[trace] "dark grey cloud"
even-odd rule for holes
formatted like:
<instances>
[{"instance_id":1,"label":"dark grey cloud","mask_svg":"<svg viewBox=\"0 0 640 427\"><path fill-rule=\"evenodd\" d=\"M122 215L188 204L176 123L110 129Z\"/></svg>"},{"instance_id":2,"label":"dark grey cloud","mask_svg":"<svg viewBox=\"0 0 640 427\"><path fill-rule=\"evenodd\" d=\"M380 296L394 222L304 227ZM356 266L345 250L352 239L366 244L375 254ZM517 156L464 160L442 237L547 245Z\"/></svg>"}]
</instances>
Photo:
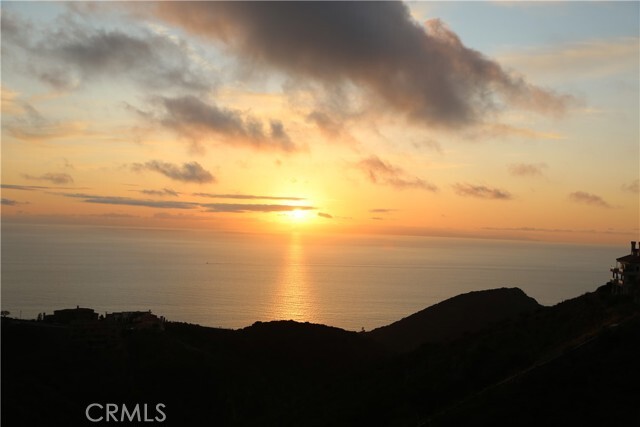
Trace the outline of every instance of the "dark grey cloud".
<instances>
[{"instance_id":1,"label":"dark grey cloud","mask_svg":"<svg viewBox=\"0 0 640 427\"><path fill-rule=\"evenodd\" d=\"M180 26L186 31L224 44L255 68L270 67L283 71L298 79L312 79L328 86L337 86L350 83L372 95L372 99L418 123L454 128L481 122L488 112L515 107L546 113L563 112L570 98L530 84L522 77L506 72L498 63L463 45L458 36L437 20L431 20L423 26L413 20L406 5L400 1L381 2L160 2L138 5L166 22Z\"/></svg>"},{"instance_id":2,"label":"dark grey cloud","mask_svg":"<svg viewBox=\"0 0 640 427\"><path fill-rule=\"evenodd\" d=\"M334 217L328 213L318 212L317 216L328 219L333 219Z\"/></svg>"},{"instance_id":3,"label":"dark grey cloud","mask_svg":"<svg viewBox=\"0 0 640 427\"><path fill-rule=\"evenodd\" d=\"M533 164L521 163L513 164L508 166L509 174L516 176L542 176L544 173L544 169L548 166L544 163Z\"/></svg>"},{"instance_id":4,"label":"dark grey cloud","mask_svg":"<svg viewBox=\"0 0 640 427\"><path fill-rule=\"evenodd\" d=\"M282 205L268 204L238 204L216 203L211 204L202 204L201 206L205 208L210 212L242 213L253 212L286 212L298 210L314 210L317 208L310 206Z\"/></svg>"},{"instance_id":5,"label":"dark grey cloud","mask_svg":"<svg viewBox=\"0 0 640 427\"><path fill-rule=\"evenodd\" d=\"M144 163L135 163L131 165L131 169L138 172L147 170L160 173L173 180L184 182L205 183L210 183L216 181L215 177L208 171L203 168L198 162L188 162L180 166L171 163L155 160Z\"/></svg>"},{"instance_id":6,"label":"dark grey cloud","mask_svg":"<svg viewBox=\"0 0 640 427\"><path fill-rule=\"evenodd\" d=\"M155 103L161 108L159 113L141 112L147 117L152 117L164 126L199 144L205 139L220 138L225 142L234 145L243 145L259 149L272 149L286 151L295 151L297 148L287 133L281 121L271 120L269 124L269 131L265 130L262 122L239 111L220 107L213 103L208 103L194 96L171 97L155 97Z\"/></svg>"},{"instance_id":7,"label":"dark grey cloud","mask_svg":"<svg viewBox=\"0 0 640 427\"><path fill-rule=\"evenodd\" d=\"M634 193L640 193L640 179L635 179L628 184L624 184L621 186L622 190L627 192Z\"/></svg>"},{"instance_id":8,"label":"dark grey cloud","mask_svg":"<svg viewBox=\"0 0 640 427\"><path fill-rule=\"evenodd\" d=\"M185 41L173 39L139 28L132 32L126 32L116 29L105 29L92 27L68 15L63 15L50 27L32 24L14 12L6 13L4 9L2 14L3 52L11 56L13 65L19 65L42 81L57 89L67 90L100 78L124 77L150 89L178 88L191 91L202 92L212 88L212 74L204 75L189 55L189 50ZM11 55L16 49L20 55Z\"/></svg>"},{"instance_id":9,"label":"dark grey cloud","mask_svg":"<svg viewBox=\"0 0 640 427\"><path fill-rule=\"evenodd\" d=\"M223 199L229 199L252 200L281 200L298 201L302 201L307 200L304 198L297 197L275 196L254 195L238 194L225 194L203 193L193 193L194 196Z\"/></svg>"},{"instance_id":10,"label":"dark grey cloud","mask_svg":"<svg viewBox=\"0 0 640 427\"><path fill-rule=\"evenodd\" d=\"M68 184L73 182L73 178L69 174L65 173L47 173L37 176L26 174L21 175L26 179L30 180L49 181L55 184Z\"/></svg>"},{"instance_id":11,"label":"dark grey cloud","mask_svg":"<svg viewBox=\"0 0 640 427\"><path fill-rule=\"evenodd\" d=\"M571 201L578 203L587 204L593 206L604 208L611 208L611 205L605 201L602 197L587 192L581 191L577 191L572 193L568 196Z\"/></svg>"},{"instance_id":12,"label":"dark grey cloud","mask_svg":"<svg viewBox=\"0 0 640 427\"><path fill-rule=\"evenodd\" d=\"M165 196L171 196L176 197L180 195L180 193L179 193L174 190L168 188L164 188L160 190L145 189L141 190L133 190L131 191L136 191L147 195L164 197Z\"/></svg>"},{"instance_id":13,"label":"dark grey cloud","mask_svg":"<svg viewBox=\"0 0 640 427\"><path fill-rule=\"evenodd\" d=\"M458 195L464 196L468 196L486 199L505 200L511 200L513 197L508 191L496 188L492 188L481 185L474 185L466 183L457 183L452 186Z\"/></svg>"},{"instance_id":14,"label":"dark grey cloud","mask_svg":"<svg viewBox=\"0 0 640 427\"><path fill-rule=\"evenodd\" d=\"M433 192L435 192L439 189L436 186L422 179L408 175L404 170L380 159L374 155L358 162L356 165L363 173L367 175L371 182L376 184L390 186L401 189L415 188Z\"/></svg>"}]
</instances>

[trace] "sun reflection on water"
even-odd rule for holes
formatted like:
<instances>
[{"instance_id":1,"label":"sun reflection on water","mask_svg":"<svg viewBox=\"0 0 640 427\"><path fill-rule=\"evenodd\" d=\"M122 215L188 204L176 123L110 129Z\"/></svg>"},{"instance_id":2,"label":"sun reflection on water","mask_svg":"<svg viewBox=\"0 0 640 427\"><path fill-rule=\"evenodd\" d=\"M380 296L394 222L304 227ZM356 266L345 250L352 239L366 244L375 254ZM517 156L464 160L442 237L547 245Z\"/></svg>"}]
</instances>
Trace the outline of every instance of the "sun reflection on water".
<instances>
[{"instance_id":1,"label":"sun reflection on water","mask_svg":"<svg viewBox=\"0 0 640 427\"><path fill-rule=\"evenodd\" d=\"M279 320L313 321L313 308L311 294L309 287L302 243L298 234L292 234L290 242L283 261L281 271L275 291L272 306L272 320Z\"/></svg>"}]
</instances>

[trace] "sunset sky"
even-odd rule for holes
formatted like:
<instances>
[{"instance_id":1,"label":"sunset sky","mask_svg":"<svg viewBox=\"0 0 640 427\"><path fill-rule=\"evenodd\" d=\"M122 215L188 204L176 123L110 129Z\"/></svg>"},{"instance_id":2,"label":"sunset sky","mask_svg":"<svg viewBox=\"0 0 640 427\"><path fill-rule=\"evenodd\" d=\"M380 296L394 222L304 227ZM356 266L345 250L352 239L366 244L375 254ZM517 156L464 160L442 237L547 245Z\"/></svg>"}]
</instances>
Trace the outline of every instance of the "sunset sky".
<instances>
[{"instance_id":1,"label":"sunset sky","mask_svg":"<svg viewBox=\"0 0 640 427\"><path fill-rule=\"evenodd\" d=\"M413 235L466 236L622 244L639 237L640 10L638 2L411 2L249 3L245 2L69 3L2 1L2 221L194 228L265 232L300 230L322 233L393 233Z\"/></svg>"}]
</instances>

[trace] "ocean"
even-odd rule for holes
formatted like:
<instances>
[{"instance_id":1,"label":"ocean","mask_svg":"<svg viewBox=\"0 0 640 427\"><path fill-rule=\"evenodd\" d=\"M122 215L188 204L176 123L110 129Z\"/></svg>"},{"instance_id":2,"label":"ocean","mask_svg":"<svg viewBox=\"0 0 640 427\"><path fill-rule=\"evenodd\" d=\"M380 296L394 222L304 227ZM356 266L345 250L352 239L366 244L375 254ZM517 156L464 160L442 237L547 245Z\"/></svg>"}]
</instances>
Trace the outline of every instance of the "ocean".
<instances>
[{"instance_id":1,"label":"ocean","mask_svg":"<svg viewBox=\"0 0 640 427\"><path fill-rule=\"evenodd\" d=\"M321 237L299 233L284 235L225 233L209 231L124 228L71 225L39 225L2 223L1 282L2 309L22 318L35 318L38 313L79 306L92 308L100 313L120 311L149 310L168 319L216 327L241 328L259 321L286 319L331 325L350 330L371 329L388 324L450 297L475 290L503 287L518 287L542 304L549 305L592 291L607 281L616 258L626 254L628 241L616 246L579 245L497 240L402 236L368 236L360 235Z\"/></svg>"}]
</instances>

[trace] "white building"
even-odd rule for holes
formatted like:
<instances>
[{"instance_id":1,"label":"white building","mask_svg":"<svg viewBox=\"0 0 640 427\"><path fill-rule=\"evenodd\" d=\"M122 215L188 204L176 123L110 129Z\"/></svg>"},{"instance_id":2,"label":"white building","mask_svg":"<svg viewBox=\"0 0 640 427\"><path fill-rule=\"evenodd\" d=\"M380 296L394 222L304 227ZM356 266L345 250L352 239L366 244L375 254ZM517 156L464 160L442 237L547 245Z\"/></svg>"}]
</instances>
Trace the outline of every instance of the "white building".
<instances>
[{"instance_id":1,"label":"white building","mask_svg":"<svg viewBox=\"0 0 640 427\"><path fill-rule=\"evenodd\" d=\"M610 282L610 283L619 287L618 292L625 294L640 291L640 245L636 248L636 241L631 241L631 253L622 257L616 259L617 262L615 267L610 270L614 276Z\"/></svg>"}]
</instances>

